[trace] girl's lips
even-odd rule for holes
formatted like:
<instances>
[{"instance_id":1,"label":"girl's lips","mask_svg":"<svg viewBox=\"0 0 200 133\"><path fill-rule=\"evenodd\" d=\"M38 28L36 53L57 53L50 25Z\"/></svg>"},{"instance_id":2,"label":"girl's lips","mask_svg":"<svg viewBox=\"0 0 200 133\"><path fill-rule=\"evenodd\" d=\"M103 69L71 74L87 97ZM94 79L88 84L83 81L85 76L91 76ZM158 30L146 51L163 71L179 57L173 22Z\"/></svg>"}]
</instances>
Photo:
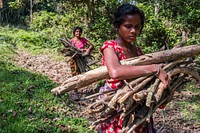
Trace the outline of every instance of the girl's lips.
<instances>
[{"instance_id":1,"label":"girl's lips","mask_svg":"<svg viewBox=\"0 0 200 133\"><path fill-rule=\"evenodd\" d=\"M129 36L130 39L136 39L136 36Z\"/></svg>"}]
</instances>

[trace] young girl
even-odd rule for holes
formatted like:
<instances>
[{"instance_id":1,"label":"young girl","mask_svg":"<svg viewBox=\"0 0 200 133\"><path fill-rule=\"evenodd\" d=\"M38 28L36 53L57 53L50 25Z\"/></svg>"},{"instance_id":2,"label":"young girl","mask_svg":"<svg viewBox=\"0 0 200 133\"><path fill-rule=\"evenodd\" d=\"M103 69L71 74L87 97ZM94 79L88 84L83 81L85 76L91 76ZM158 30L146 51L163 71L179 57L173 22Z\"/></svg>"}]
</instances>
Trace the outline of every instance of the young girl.
<instances>
[{"instance_id":1,"label":"young girl","mask_svg":"<svg viewBox=\"0 0 200 133\"><path fill-rule=\"evenodd\" d=\"M135 78L151 74L155 74L166 86L169 84L169 79L167 74L161 67L161 65L152 64L152 65L131 66L125 65L120 65L120 60L125 60L125 59L142 55L141 49L135 45L132 44L140 34L144 25L144 18L145 20L144 14L139 8L133 5L129 4L122 4L117 10L114 15L114 19L113 24L117 31L119 37L114 40L106 41L101 48L102 55L102 64L106 66L108 70L110 78L106 80L106 84L102 87L100 91L105 91L105 90L121 88L124 84L123 80ZM98 133L119 133L122 128L122 119L119 119L119 115L111 120L105 123L100 124L98 129ZM136 128L134 132L137 133L145 133L148 131L146 123L143 123ZM154 128L152 132L155 132Z\"/></svg>"}]
</instances>

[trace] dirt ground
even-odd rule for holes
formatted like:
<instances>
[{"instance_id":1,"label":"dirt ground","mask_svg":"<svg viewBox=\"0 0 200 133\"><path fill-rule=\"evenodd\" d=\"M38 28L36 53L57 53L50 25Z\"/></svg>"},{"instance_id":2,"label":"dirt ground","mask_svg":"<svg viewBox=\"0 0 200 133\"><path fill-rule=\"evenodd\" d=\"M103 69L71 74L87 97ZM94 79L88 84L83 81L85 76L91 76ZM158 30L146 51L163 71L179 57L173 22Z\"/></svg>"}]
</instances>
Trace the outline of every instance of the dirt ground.
<instances>
[{"instance_id":1,"label":"dirt ground","mask_svg":"<svg viewBox=\"0 0 200 133\"><path fill-rule=\"evenodd\" d=\"M158 133L200 133L200 125L194 125L192 119L187 121L183 119L185 118L180 114L180 107L175 106L175 102L182 100L189 100L193 94L184 93L180 92L176 92L174 98L172 102L168 104L168 106L164 109L163 110L159 109L155 112L153 116L154 120L154 125ZM34 72L41 73L47 76L53 81L60 84L68 78L71 77L71 72L69 66L65 60L63 61L56 61L50 58L46 55L40 55L34 56L26 52L23 51L19 51L21 52L18 52L18 57L15 58L15 64L22 67ZM79 106L83 107L83 105L81 104L76 104Z\"/></svg>"}]
</instances>

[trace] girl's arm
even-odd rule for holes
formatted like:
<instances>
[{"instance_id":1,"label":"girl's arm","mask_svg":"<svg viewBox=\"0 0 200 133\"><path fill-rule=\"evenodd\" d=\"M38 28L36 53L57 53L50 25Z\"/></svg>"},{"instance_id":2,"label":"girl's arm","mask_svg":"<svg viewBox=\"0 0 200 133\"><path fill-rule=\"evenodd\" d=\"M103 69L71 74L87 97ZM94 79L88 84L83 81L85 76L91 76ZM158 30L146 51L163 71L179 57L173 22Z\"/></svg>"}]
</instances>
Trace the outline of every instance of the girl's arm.
<instances>
[{"instance_id":1,"label":"girl's arm","mask_svg":"<svg viewBox=\"0 0 200 133\"><path fill-rule=\"evenodd\" d=\"M152 74L157 74L157 77L167 86L169 83L170 78L169 80L167 73L161 68L161 65L151 64L153 65L145 65L135 66L121 65L119 60L113 48L107 48L103 50L104 60L105 58L105 64L108 70L108 72L111 78L120 80L129 79L135 78Z\"/></svg>"},{"instance_id":2,"label":"girl's arm","mask_svg":"<svg viewBox=\"0 0 200 133\"><path fill-rule=\"evenodd\" d=\"M86 44L90 46L88 47L90 48L86 49L86 53L90 53L91 51L94 47L94 46L91 42L87 40L86 43Z\"/></svg>"}]
</instances>

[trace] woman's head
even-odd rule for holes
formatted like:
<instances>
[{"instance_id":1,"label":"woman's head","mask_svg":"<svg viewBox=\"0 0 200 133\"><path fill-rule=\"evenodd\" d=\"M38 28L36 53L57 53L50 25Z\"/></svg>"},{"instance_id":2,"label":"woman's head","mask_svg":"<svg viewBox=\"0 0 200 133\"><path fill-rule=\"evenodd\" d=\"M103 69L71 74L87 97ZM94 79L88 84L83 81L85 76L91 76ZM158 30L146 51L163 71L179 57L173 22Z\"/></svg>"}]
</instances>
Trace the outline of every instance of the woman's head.
<instances>
[{"instance_id":1,"label":"woman's head","mask_svg":"<svg viewBox=\"0 0 200 133\"><path fill-rule=\"evenodd\" d=\"M136 14L140 16L141 22L141 27L140 32L141 32L144 25L145 16L144 15L143 11L139 9L139 8L134 5L132 5L128 3L127 3L125 4L124 4L118 7L117 11L114 14L114 19L113 23L114 27L118 29L120 26L125 20L128 16L132 15L136 15Z\"/></svg>"},{"instance_id":2,"label":"woman's head","mask_svg":"<svg viewBox=\"0 0 200 133\"><path fill-rule=\"evenodd\" d=\"M74 27L73 31L73 35L76 36L78 35L80 37L82 33L82 31L83 31L81 27L75 26L77 27Z\"/></svg>"}]
</instances>

